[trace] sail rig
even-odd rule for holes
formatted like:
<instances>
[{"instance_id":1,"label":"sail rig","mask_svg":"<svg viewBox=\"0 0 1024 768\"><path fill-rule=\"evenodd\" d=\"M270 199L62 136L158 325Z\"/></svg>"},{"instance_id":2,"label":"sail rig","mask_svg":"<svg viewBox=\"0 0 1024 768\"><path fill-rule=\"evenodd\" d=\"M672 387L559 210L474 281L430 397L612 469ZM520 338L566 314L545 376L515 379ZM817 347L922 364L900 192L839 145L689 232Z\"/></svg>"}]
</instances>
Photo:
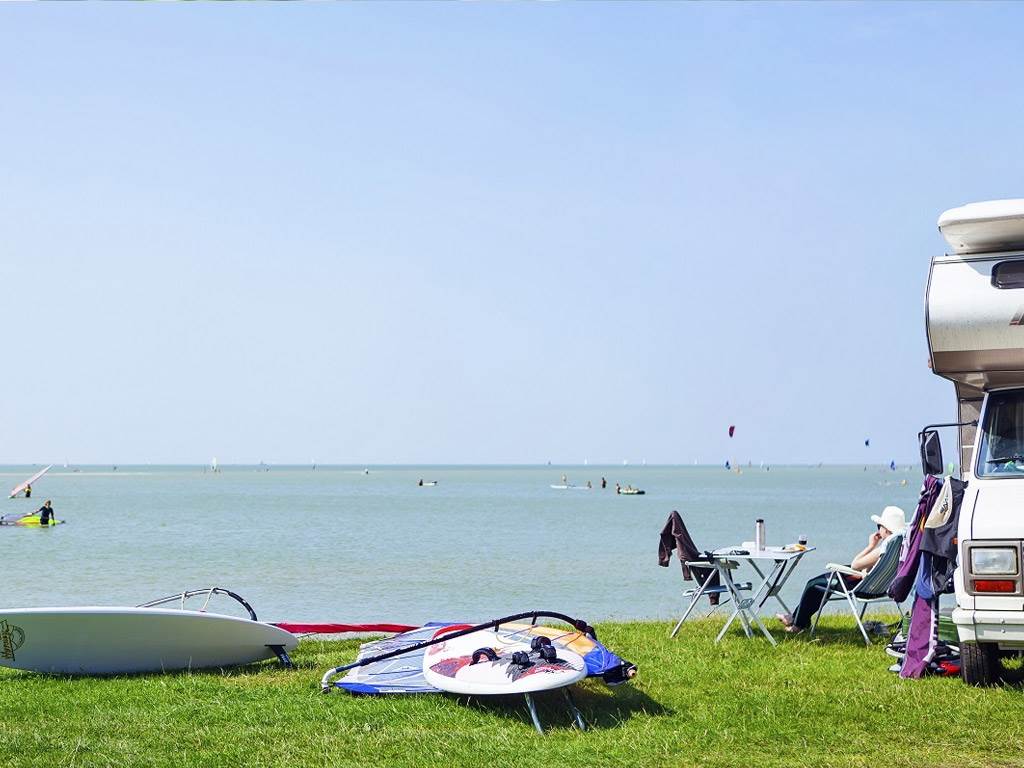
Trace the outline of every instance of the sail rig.
<instances>
[{"instance_id":1,"label":"sail rig","mask_svg":"<svg viewBox=\"0 0 1024 768\"><path fill-rule=\"evenodd\" d=\"M44 475L51 469L52 465L49 465L44 468L27 479L13 488L10 493L8 498L12 499L23 493L28 486L34 483Z\"/></svg>"}]
</instances>

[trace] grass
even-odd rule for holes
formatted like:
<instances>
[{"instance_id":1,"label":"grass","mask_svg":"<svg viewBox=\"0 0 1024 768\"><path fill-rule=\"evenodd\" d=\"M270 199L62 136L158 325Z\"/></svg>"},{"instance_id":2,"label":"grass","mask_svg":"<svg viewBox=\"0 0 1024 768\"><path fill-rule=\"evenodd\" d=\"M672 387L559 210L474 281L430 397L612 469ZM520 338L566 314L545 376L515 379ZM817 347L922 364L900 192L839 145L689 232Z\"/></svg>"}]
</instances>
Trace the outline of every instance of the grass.
<instances>
[{"instance_id":1,"label":"grass","mask_svg":"<svg viewBox=\"0 0 1024 768\"><path fill-rule=\"evenodd\" d=\"M973 689L950 677L903 681L890 672L880 643L865 649L851 622L832 616L823 620L820 639L788 638L776 648L733 632L719 646L712 643L720 621L689 622L677 638L669 640L669 622L609 623L598 627L605 644L641 667L636 683L611 690L595 680L577 686L576 698L592 730L577 733L560 698L538 696L546 736L534 733L521 699L462 699L442 695L355 697L339 692L322 696L317 682L325 668L353 659L358 642L304 641L293 656L300 669L286 672L270 662L237 670L107 678L54 678L5 670L0 673L0 766L52 766L527 766L539 763L562 766L903 766L1024 765L1024 691L1018 688Z\"/></svg>"}]
</instances>

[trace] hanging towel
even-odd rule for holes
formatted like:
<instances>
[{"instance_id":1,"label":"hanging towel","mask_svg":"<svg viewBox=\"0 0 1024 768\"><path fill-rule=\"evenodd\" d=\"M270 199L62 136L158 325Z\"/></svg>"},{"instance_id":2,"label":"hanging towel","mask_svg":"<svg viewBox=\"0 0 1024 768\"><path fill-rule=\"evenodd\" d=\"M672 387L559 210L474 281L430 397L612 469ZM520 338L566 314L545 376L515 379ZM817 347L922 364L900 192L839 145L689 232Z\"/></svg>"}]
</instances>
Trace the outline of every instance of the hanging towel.
<instances>
[{"instance_id":1,"label":"hanging towel","mask_svg":"<svg viewBox=\"0 0 1024 768\"><path fill-rule=\"evenodd\" d=\"M924 524L942 488L942 481L930 475L925 478L915 513L904 538L899 567L887 593L898 603L902 603L908 598L918 574L920 548Z\"/></svg>"},{"instance_id":2,"label":"hanging towel","mask_svg":"<svg viewBox=\"0 0 1024 768\"><path fill-rule=\"evenodd\" d=\"M900 670L900 678L918 678L923 675L936 651L937 641L938 601L936 597L927 598L917 594L914 599L910 625L907 638L906 651Z\"/></svg>"},{"instance_id":3,"label":"hanging towel","mask_svg":"<svg viewBox=\"0 0 1024 768\"><path fill-rule=\"evenodd\" d=\"M930 513L921 536L920 551L930 555L928 570L931 591L937 595L954 592L953 577L958 561L958 535L959 517L967 483L951 477L946 477L943 492Z\"/></svg>"}]
</instances>

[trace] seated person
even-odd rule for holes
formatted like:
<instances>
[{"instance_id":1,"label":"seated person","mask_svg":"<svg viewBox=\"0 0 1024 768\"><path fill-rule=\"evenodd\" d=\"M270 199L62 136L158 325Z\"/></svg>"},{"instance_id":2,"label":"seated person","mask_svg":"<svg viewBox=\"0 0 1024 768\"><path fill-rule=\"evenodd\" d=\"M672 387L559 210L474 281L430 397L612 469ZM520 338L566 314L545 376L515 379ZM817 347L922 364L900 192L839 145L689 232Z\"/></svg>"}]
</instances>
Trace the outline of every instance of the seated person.
<instances>
[{"instance_id":1,"label":"seated person","mask_svg":"<svg viewBox=\"0 0 1024 768\"><path fill-rule=\"evenodd\" d=\"M895 534L904 533L907 527L905 513L901 508L894 506L886 506L880 515L872 515L871 520L877 524L877 530L869 536L868 545L853 558L850 567L862 573L857 576L838 574L838 578L844 579L848 587L853 587L875 564L885 550L887 541ZM796 633L808 628L821 604L822 597L830 578L831 573L824 573L809 580L805 587L795 616L790 614L778 614L777 618L784 624L787 632Z\"/></svg>"}]
</instances>

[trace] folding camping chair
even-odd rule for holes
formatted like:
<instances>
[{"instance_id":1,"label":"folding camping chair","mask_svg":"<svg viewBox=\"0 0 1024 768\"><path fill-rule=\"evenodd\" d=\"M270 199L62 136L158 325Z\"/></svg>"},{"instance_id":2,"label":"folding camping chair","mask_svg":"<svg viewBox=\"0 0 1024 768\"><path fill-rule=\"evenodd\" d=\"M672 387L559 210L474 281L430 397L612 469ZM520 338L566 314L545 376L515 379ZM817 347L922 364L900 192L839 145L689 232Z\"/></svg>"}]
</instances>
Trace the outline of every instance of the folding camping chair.
<instances>
[{"instance_id":1,"label":"folding camping chair","mask_svg":"<svg viewBox=\"0 0 1024 768\"><path fill-rule=\"evenodd\" d=\"M894 534L877 562L851 589L841 575L859 575L859 572L847 566L831 563L826 566L830 573L819 609L812 624L809 635L813 636L823 610L828 602L845 599L855 619L866 644L870 645L871 641L863 623L863 617L869 604L893 601L902 616L903 612L902 606L888 595L887 591L898 570L900 554L902 548L903 534Z\"/></svg>"},{"instance_id":2,"label":"folding camping chair","mask_svg":"<svg viewBox=\"0 0 1024 768\"><path fill-rule=\"evenodd\" d=\"M720 596L725 595L726 599L711 603L711 609L705 616L710 616L720 607L729 603L729 587L723 583L718 586L709 586L715 577L720 575L720 569L734 569L738 567L738 563L734 561L721 561L701 560L685 562L688 568L707 570L708 574L698 588L691 588L683 592L683 597L691 598L690 603L683 615L670 634L670 638L675 637L682 625L690 615L702 597L716 595ZM752 582L735 583L736 590L752 590Z\"/></svg>"}]
</instances>

